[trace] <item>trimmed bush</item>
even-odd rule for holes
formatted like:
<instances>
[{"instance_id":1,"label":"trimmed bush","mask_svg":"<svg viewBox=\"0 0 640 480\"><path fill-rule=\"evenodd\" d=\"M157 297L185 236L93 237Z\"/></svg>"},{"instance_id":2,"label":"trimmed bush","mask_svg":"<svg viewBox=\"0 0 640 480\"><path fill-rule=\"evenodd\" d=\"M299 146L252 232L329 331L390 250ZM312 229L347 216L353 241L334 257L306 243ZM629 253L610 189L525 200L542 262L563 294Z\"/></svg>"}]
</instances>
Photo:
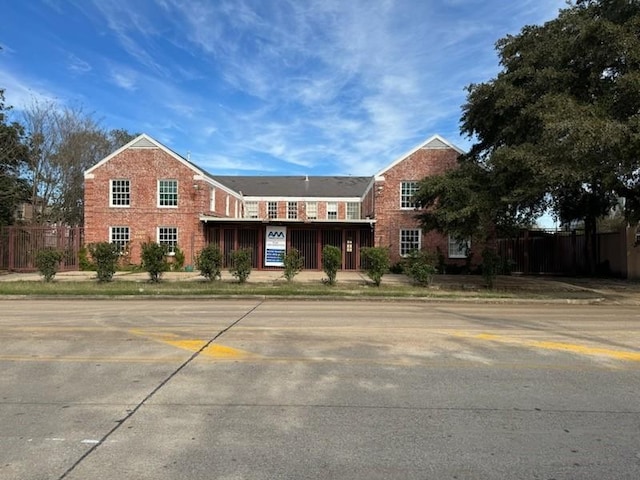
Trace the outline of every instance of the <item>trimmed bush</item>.
<instances>
[{"instance_id":1,"label":"trimmed bush","mask_svg":"<svg viewBox=\"0 0 640 480\"><path fill-rule=\"evenodd\" d=\"M409 256L406 261L405 273L416 283L423 286L431 285L434 276L437 272L435 265L437 261L434 255L424 251L413 251Z\"/></svg>"},{"instance_id":2,"label":"trimmed bush","mask_svg":"<svg viewBox=\"0 0 640 480\"><path fill-rule=\"evenodd\" d=\"M46 248L37 252L35 260L35 264L38 271L44 278L44 282L51 282L54 278L59 268L60 261L63 259L63 252L52 248Z\"/></svg>"},{"instance_id":3,"label":"trimmed bush","mask_svg":"<svg viewBox=\"0 0 640 480\"><path fill-rule=\"evenodd\" d=\"M342 262L342 254L340 248L330 245L326 245L322 251L322 267L324 272L327 276L327 283L333 286L336 282L337 271L340 269Z\"/></svg>"},{"instance_id":4,"label":"trimmed bush","mask_svg":"<svg viewBox=\"0 0 640 480\"><path fill-rule=\"evenodd\" d=\"M147 242L142 244L142 265L144 270L148 272L150 279L150 281L155 283L160 282L163 273L169 270L169 264L166 259L167 249L165 245L161 245L155 242Z\"/></svg>"},{"instance_id":5,"label":"trimmed bush","mask_svg":"<svg viewBox=\"0 0 640 480\"><path fill-rule=\"evenodd\" d=\"M219 247L214 244L208 244L199 254L196 260L196 267L200 272L201 275L210 281L221 278L221 271L223 264L223 255Z\"/></svg>"},{"instance_id":6,"label":"trimmed bush","mask_svg":"<svg viewBox=\"0 0 640 480\"><path fill-rule=\"evenodd\" d=\"M361 249L361 255L364 262L365 270L369 278L373 281L376 286L380 285L383 275L388 272L390 266L389 253L388 249L384 247L365 247Z\"/></svg>"},{"instance_id":7,"label":"trimmed bush","mask_svg":"<svg viewBox=\"0 0 640 480\"><path fill-rule=\"evenodd\" d=\"M111 281L116 270L119 258L119 246L116 244L105 242L100 242L98 243L90 244L88 248L96 267L98 282L107 282Z\"/></svg>"},{"instance_id":8,"label":"trimmed bush","mask_svg":"<svg viewBox=\"0 0 640 480\"><path fill-rule=\"evenodd\" d=\"M183 251L177 246L176 246L174 251L173 260L171 264L171 271L182 271L184 267L185 259L185 255Z\"/></svg>"},{"instance_id":9,"label":"trimmed bush","mask_svg":"<svg viewBox=\"0 0 640 480\"><path fill-rule=\"evenodd\" d=\"M230 258L231 264L229 271L238 281L240 283L245 283L251 272L252 265L251 250L247 249L239 249L231 252Z\"/></svg>"},{"instance_id":10,"label":"trimmed bush","mask_svg":"<svg viewBox=\"0 0 640 480\"><path fill-rule=\"evenodd\" d=\"M298 273L303 270L304 266L304 258L297 249L291 248L287 253L283 255L284 271L284 276L288 282L291 282Z\"/></svg>"}]
</instances>

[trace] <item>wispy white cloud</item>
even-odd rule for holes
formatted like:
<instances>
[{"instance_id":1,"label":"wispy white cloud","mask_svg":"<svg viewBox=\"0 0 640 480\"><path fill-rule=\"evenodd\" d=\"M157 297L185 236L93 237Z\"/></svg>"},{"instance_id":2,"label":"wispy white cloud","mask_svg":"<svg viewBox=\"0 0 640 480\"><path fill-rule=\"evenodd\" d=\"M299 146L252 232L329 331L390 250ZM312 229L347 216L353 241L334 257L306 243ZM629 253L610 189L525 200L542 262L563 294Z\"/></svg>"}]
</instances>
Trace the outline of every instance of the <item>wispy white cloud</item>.
<instances>
[{"instance_id":1,"label":"wispy white cloud","mask_svg":"<svg viewBox=\"0 0 640 480\"><path fill-rule=\"evenodd\" d=\"M79 74L83 74L88 72L92 70L91 65L87 62L79 58L75 55L71 53L67 53L67 67L71 72Z\"/></svg>"}]
</instances>

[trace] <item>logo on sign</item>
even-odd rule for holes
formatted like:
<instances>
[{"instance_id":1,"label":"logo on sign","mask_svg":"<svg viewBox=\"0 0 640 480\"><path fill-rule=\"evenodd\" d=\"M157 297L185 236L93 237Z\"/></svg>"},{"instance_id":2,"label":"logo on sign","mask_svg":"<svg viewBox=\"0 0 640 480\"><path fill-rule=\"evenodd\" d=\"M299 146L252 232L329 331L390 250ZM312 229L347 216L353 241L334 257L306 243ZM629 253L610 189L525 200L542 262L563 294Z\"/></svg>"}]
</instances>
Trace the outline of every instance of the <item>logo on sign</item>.
<instances>
[{"instance_id":1,"label":"logo on sign","mask_svg":"<svg viewBox=\"0 0 640 480\"><path fill-rule=\"evenodd\" d=\"M282 239L286 237L285 236L284 232L276 232L272 231L268 233L268 238L278 238Z\"/></svg>"}]
</instances>

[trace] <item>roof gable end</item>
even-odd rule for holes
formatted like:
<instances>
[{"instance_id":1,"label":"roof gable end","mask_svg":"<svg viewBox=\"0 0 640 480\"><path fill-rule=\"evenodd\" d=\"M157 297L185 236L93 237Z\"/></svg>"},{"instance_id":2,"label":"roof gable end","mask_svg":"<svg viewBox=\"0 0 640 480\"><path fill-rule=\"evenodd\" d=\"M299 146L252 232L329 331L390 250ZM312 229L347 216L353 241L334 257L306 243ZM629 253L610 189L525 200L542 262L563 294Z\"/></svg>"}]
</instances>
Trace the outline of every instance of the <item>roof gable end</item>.
<instances>
[{"instance_id":1,"label":"roof gable end","mask_svg":"<svg viewBox=\"0 0 640 480\"><path fill-rule=\"evenodd\" d=\"M397 165L416 152L421 149L452 149L461 155L465 153L464 151L451 143L439 135L436 134L399 157L390 164L377 173L374 177L377 180L383 180L383 177L386 172Z\"/></svg>"}]
</instances>

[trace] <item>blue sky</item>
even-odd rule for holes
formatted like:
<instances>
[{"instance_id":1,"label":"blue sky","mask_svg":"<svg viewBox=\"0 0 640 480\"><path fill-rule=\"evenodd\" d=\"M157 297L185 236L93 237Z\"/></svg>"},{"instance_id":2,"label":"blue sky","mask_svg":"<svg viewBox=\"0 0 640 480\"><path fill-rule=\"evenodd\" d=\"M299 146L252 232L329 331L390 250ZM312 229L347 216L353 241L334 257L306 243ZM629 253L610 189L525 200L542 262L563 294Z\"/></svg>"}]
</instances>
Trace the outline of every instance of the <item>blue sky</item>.
<instances>
[{"instance_id":1,"label":"blue sky","mask_svg":"<svg viewBox=\"0 0 640 480\"><path fill-rule=\"evenodd\" d=\"M555 17L566 0L277 0L30 0L5 2L0 40L0 85L19 118L20 110L35 99L52 99L61 104L82 105L86 112L94 112L104 128L121 128L150 135L214 174L317 175L371 175L436 132L466 151L471 142L459 134L460 109L466 98L465 86L491 79L499 70L494 42L509 33L516 35L525 24L540 24Z\"/></svg>"}]
</instances>

